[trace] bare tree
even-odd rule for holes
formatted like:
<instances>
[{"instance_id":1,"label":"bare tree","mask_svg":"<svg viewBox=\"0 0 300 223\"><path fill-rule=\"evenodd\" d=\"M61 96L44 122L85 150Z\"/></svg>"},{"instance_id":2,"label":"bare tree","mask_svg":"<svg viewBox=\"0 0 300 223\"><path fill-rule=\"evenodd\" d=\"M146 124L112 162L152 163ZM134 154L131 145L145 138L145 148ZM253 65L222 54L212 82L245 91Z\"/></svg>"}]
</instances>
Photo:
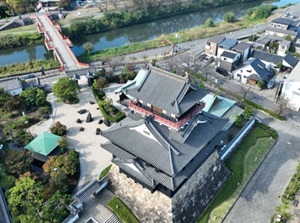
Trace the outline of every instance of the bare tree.
<instances>
[{"instance_id":1,"label":"bare tree","mask_svg":"<svg viewBox=\"0 0 300 223\"><path fill-rule=\"evenodd\" d=\"M289 100L282 97L278 99L277 100L276 102L278 106L277 113L278 115L282 115L287 108L289 103Z\"/></svg>"},{"instance_id":2,"label":"bare tree","mask_svg":"<svg viewBox=\"0 0 300 223\"><path fill-rule=\"evenodd\" d=\"M244 99L245 99L250 91L251 87L249 86L243 87L245 86L240 86L240 92L243 100Z\"/></svg>"},{"instance_id":3,"label":"bare tree","mask_svg":"<svg viewBox=\"0 0 300 223\"><path fill-rule=\"evenodd\" d=\"M118 8L119 1L117 0L108 0L109 4L112 5L112 6L116 11Z\"/></svg>"}]
</instances>

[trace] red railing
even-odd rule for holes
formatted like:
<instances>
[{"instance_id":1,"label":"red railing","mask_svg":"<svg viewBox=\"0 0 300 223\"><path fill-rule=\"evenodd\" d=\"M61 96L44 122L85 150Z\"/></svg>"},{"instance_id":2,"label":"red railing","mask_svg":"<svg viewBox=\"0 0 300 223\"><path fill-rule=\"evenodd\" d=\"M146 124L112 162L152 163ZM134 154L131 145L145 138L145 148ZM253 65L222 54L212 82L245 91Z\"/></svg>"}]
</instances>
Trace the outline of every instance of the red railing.
<instances>
[{"instance_id":1,"label":"red railing","mask_svg":"<svg viewBox=\"0 0 300 223\"><path fill-rule=\"evenodd\" d=\"M132 100L129 104L129 108L130 108L141 114L145 114L146 116L151 115L153 115L154 119L159 122L167 126L176 130L179 130L180 128L181 127L191 119L193 115L194 115L201 111L204 107L204 103L200 102L202 103L193 111L185 117L185 118L178 122L174 122L160 116L154 113L136 105Z\"/></svg>"}]
</instances>

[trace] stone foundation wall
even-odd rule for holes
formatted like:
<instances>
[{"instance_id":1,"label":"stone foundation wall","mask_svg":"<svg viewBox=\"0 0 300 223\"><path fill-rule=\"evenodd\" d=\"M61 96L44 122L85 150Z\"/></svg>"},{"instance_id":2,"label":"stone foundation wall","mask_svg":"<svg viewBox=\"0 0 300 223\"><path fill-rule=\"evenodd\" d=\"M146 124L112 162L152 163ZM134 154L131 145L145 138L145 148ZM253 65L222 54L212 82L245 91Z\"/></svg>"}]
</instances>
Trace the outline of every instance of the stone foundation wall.
<instances>
[{"instance_id":1,"label":"stone foundation wall","mask_svg":"<svg viewBox=\"0 0 300 223\"><path fill-rule=\"evenodd\" d=\"M205 209L207 205L217 193L230 174L230 172L221 160L220 161L217 151L209 157L201 167L199 167L186 183L180 188L172 198L172 199L157 191L152 194L148 189L144 188L139 184L134 182L131 178L128 178L125 174L119 173L119 167L113 164L109 173L109 177L111 181L111 187L117 196L119 196L139 219L141 223L191 223L196 222Z\"/></svg>"},{"instance_id":2,"label":"stone foundation wall","mask_svg":"<svg viewBox=\"0 0 300 223\"><path fill-rule=\"evenodd\" d=\"M216 194L224 183L230 174L230 172L225 165L222 160L220 160L217 152L215 152L201 165L189 179L176 193L172 198L173 218L173 222L180 223L187 223L196 222L199 218L205 209L208 204Z\"/></svg>"},{"instance_id":3,"label":"stone foundation wall","mask_svg":"<svg viewBox=\"0 0 300 223\"><path fill-rule=\"evenodd\" d=\"M109 173L109 177L111 181L111 186L116 195L120 197L138 218L141 223L172 223L172 218L171 199L165 195L157 191L152 194L148 189L144 188L139 184L135 183L131 178L129 178L124 174L119 172L119 167L113 164L111 168Z\"/></svg>"}]
</instances>

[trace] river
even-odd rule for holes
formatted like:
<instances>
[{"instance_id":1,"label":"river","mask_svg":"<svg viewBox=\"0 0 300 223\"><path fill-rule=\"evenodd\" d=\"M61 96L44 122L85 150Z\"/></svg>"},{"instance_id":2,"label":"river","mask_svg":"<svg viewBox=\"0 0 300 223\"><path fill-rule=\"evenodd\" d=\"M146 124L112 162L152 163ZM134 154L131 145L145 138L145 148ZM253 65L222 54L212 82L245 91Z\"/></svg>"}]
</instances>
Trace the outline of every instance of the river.
<instances>
[{"instance_id":1,"label":"river","mask_svg":"<svg viewBox=\"0 0 300 223\"><path fill-rule=\"evenodd\" d=\"M72 39L73 45L74 45L72 49L76 56L78 56L84 53L83 44L88 41L94 44L94 51L98 51L103 49L122 46L126 44L153 39L163 34L175 33L180 30L187 29L204 24L208 18L212 18L214 22L218 22L222 20L223 15L228 12L234 11L237 18L242 17L247 9L257 6L263 3L265 1L255 1L251 2L248 2L231 5L192 12L161 19L155 21L134 25L128 27L115 29L110 31L81 37ZM48 52L43 43L40 44L0 51L0 65L6 65L14 63L20 63L28 61L32 59L45 59L53 56L51 52ZM300 0L281 0L274 3L273 4L279 7L291 3L299 3Z\"/></svg>"}]
</instances>

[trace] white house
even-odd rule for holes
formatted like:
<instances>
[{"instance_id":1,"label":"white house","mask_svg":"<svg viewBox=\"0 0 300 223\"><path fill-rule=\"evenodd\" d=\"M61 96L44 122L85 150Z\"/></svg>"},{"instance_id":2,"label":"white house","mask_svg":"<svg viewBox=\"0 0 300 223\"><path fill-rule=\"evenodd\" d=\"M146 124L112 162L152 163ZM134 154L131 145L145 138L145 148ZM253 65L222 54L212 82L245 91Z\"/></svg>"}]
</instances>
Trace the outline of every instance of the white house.
<instances>
[{"instance_id":1,"label":"white house","mask_svg":"<svg viewBox=\"0 0 300 223\"><path fill-rule=\"evenodd\" d=\"M0 79L0 88L2 88L6 91L10 93L12 95L19 95L22 91L22 86L21 82L19 78L7 78L3 79Z\"/></svg>"},{"instance_id":2,"label":"white house","mask_svg":"<svg viewBox=\"0 0 300 223\"><path fill-rule=\"evenodd\" d=\"M267 81L272 77L272 73L270 71L270 65L266 65L260 60L256 58L252 58L245 62L245 65L242 67L233 71L233 78L238 81L244 84L257 85L259 81Z\"/></svg>"},{"instance_id":3,"label":"white house","mask_svg":"<svg viewBox=\"0 0 300 223\"><path fill-rule=\"evenodd\" d=\"M297 111L299 110L300 106L300 63L298 63L294 69L292 71L285 81L283 86L282 93L287 100L289 100L289 107Z\"/></svg>"}]
</instances>

